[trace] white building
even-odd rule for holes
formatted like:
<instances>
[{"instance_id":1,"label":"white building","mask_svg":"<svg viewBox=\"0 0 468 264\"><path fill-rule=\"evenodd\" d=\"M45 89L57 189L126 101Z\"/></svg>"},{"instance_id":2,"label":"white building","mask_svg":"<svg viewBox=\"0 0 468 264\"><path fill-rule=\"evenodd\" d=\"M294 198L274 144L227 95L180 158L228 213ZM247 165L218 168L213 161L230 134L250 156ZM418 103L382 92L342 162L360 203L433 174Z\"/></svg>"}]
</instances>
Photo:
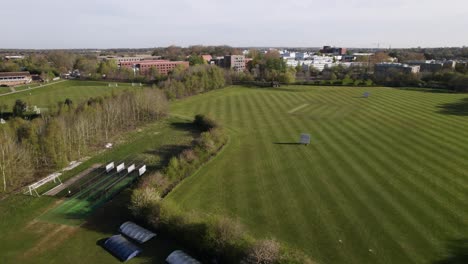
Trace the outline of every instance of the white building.
<instances>
[{"instance_id":1,"label":"white building","mask_svg":"<svg viewBox=\"0 0 468 264\"><path fill-rule=\"evenodd\" d=\"M12 86L30 83L32 80L32 78L29 72L4 72L0 73L0 85Z\"/></svg>"}]
</instances>

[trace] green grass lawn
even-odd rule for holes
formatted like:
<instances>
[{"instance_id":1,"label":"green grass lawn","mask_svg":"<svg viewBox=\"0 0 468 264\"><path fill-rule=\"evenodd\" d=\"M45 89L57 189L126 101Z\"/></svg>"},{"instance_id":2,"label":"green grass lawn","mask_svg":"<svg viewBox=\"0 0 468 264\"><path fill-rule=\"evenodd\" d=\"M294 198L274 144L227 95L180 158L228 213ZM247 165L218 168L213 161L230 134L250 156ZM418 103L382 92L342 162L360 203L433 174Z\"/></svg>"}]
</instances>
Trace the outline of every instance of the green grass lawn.
<instances>
[{"instance_id":1,"label":"green grass lawn","mask_svg":"<svg viewBox=\"0 0 468 264\"><path fill-rule=\"evenodd\" d=\"M217 159L178 186L168 197L189 209L236 216L258 237L273 237L303 250L320 263L435 263L447 251L446 243L456 239L468 239L468 99L468 95L392 89L388 88L346 88L293 86L279 89L261 89L234 87L216 91L175 102L171 107L174 114L189 116L198 113L210 114L221 121L230 131L231 142ZM312 144L305 146L296 144L302 131L312 134ZM361 98L366 90L372 94L369 99Z\"/></svg>"},{"instance_id":2,"label":"green grass lawn","mask_svg":"<svg viewBox=\"0 0 468 264\"><path fill-rule=\"evenodd\" d=\"M41 108L46 108L55 107L59 101L63 102L68 98L74 102L78 102L93 97L110 95L114 92L122 91L126 89L139 89L139 87L133 87L128 83L119 83L119 87L108 87L108 82L78 81L65 81L54 84L50 84L41 88L29 90L22 90L22 92L17 93L0 97L0 105L6 104L10 107L12 107L16 99L21 99L25 101L30 105L36 105Z\"/></svg>"},{"instance_id":3,"label":"green grass lawn","mask_svg":"<svg viewBox=\"0 0 468 264\"><path fill-rule=\"evenodd\" d=\"M10 88L8 87L0 87L0 94L4 94L10 92L11 92Z\"/></svg>"},{"instance_id":4,"label":"green grass lawn","mask_svg":"<svg viewBox=\"0 0 468 264\"><path fill-rule=\"evenodd\" d=\"M42 196L38 198L24 195L14 195L0 202L0 263L101 263L122 263L102 248L99 244L104 239L117 233L119 225L124 222L132 219L127 209L130 193L130 189L126 189L116 196L109 202L95 209L92 213L87 211L77 216L70 217L69 211L81 206L73 201L63 199L64 192L55 197ZM104 164L110 161L136 161L147 164L149 170L155 170L163 167L171 156L177 153L192 141L195 131L187 121L177 118L170 118L166 120L148 125L125 135L118 139L115 147L111 150L107 150L91 158L72 171L65 173L62 177L63 181L97 163ZM165 258L172 251L181 247L168 238L159 236L142 246L144 253L129 263L163 263Z\"/></svg>"}]
</instances>

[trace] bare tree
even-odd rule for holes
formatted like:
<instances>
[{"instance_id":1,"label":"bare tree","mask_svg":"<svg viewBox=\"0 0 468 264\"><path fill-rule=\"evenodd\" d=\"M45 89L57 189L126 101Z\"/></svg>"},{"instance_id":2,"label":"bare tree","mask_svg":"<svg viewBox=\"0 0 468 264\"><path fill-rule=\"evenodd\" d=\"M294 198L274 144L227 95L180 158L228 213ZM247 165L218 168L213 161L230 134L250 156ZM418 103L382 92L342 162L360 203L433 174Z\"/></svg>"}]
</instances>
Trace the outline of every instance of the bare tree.
<instances>
[{"instance_id":1,"label":"bare tree","mask_svg":"<svg viewBox=\"0 0 468 264\"><path fill-rule=\"evenodd\" d=\"M258 264L270 264L277 263L280 258L280 252L281 246L277 241L269 239L270 240L263 240L257 241L251 250L247 258L247 263Z\"/></svg>"}]
</instances>

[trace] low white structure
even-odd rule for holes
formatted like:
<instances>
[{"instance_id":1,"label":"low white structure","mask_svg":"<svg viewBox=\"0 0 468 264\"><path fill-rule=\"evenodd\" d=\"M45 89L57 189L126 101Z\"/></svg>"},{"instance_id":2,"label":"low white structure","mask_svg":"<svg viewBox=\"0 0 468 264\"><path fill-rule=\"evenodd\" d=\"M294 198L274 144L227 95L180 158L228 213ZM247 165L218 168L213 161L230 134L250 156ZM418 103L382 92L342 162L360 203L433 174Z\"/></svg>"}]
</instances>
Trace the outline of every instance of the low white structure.
<instances>
[{"instance_id":1,"label":"low white structure","mask_svg":"<svg viewBox=\"0 0 468 264\"><path fill-rule=\"evenodd\" d=\"M143 165L139 170L139 176L143 175L146 171L146 165Z\"/></svg>"},{"instance_id":2,"label":"low white structure","mask_svg":"<svg viewBox=\"0 0 468 264\"><path fill-rule=\"evenodd\" d=\"M106 172L109 173L115 166L114 162L112 162L106 165Z\"/></svg>"},{"instance_id":3,"label":"low white structure","mask_svg":"<svg viewBox=\"0 0 468 264\"><path fill-rule=\"evenodd\" d=\"M37 191L38 188L50 182L58 183L62 184L62 183L59 176L63 174L60 173L54 173L32 184L27 187L28 189L26 193L29 193L30 195L34 195L33 192L38 196L40 196L38 192Z\"/></svg>"},{"instance_id":4,"label":"low white structure","mask_svg":"<svg viewBox=\"0 0 468 264\"><path fill-rule=\"evenodd\" d=\"M117 172L120 172L125 169L125 163L122 163L118 165L117 168Z\"/></svg>"}]
</instances>

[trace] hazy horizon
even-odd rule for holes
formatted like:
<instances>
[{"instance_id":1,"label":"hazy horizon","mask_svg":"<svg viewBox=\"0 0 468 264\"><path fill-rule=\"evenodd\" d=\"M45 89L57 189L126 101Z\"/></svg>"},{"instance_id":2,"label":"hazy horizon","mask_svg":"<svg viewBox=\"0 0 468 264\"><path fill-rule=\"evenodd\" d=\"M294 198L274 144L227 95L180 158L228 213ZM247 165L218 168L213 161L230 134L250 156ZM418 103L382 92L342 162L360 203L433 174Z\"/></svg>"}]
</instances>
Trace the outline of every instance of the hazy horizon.
<instances>
[{"instance_id":1,"label":"hazy horizon","mask_svg":"<svg viewBox=\"0 0 468 264\"><path fill-rule=\"evenodd\" d=\"M330 45L354 48L377 48L446 47L460 47L468 45L468 36L462 33L468 25L468 18L465 13L468 8L468 2L460 0L448 0L444 2L429 0L422 3L391 0L372 1L368 0L334 0L325 2L262 0L253 1L239 0L235 2L207 0L193 2L186 0L158 3L146 0L127 1L117 0L106 0L97 2L84 0L77 4L72 2L67 4L57 0L32 1L28 0L20 2L5 2L0 11L0 20L5 36L0 39L0 49L97 49L165 47L171 45L183 46L204 45L227 45L235 47L320 47L324 45Z\"/></svg>"}]
</instances>

